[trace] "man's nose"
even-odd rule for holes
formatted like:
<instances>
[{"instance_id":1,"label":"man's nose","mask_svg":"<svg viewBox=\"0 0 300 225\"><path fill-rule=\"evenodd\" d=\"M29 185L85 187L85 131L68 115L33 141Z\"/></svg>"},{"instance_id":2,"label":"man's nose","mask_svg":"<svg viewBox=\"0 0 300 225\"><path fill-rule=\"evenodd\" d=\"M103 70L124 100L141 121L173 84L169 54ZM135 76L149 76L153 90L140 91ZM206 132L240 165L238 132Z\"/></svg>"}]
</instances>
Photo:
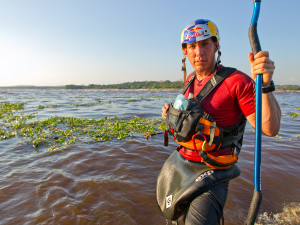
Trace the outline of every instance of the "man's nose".
<instances>
[{"instance_id":1,"label":"man's nose","mask_svg":"<svg viewBox=\"0 0 300 225\"><path fill-rule=\"evenodd\" d=\"M195 49L196 55L201 55L203 51L200 45L198 44L200 43L197 43Z\"/></svg>"}]
</instances>

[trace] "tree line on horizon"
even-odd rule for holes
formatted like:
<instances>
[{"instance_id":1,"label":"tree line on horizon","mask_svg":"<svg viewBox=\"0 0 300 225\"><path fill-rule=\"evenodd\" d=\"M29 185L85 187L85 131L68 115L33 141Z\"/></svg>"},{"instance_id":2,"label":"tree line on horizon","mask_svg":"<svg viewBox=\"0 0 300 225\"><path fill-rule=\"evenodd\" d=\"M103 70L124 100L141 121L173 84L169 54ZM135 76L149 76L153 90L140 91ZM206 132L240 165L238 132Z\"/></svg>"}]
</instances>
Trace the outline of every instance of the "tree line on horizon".
<instances>
[{"instance_id":1,"label":"tree line on horizon","mask_svg":"<svg viewBox=\"0 0 300 225\"><path fill-rule=\"evenodd\" d=\"M102 85L98 84L82 85L76 85L72 84L63 86L36 86L30 85L4 86L0 86L1 89L6 89L10 88L17 89L147 89L151 89L155 90L156 89L161 90L165 89L166 90L170 90L174 89L179 90L183 89L184 85L184 81L171 81L167 80L165 81L139 81L129 82L118 84L114 84ZM276 88L276 90L289 91L299 91L300 89L300 85L281 85L275 84Z\"/></svg>"},{"instance_id":2,"label":"tree line on horizon","mask_svg":"<svg viewBox=\"0 0 300 225\"><path fill-rule=\"evenodd\" d=\"M81 85L76 85L72 84L68 85L65 86L65 89L183 89L184 85L184 81L171 81L167 80L165 81L140 81L128 82L117 84L111 84L103 85L99 84ZM298 85L276 85L276 90L288 90L295 91L300 90L300 86Z\"/></svg>"},{"instance_id":3,"label":"tree line on horizon","mask_svg":"<svg viewBox=\"0 0 300 225\"><path fill-rule=\"evenodd\" d=\"M117 84L112 84L102 85L98 84L82 85L73 85L75 84L67 85L64 87L67 89L181 89L185 86L183 81L171 81L167 80L165 81L140 81L128 82Z\"/></svg>"}]
</instances>

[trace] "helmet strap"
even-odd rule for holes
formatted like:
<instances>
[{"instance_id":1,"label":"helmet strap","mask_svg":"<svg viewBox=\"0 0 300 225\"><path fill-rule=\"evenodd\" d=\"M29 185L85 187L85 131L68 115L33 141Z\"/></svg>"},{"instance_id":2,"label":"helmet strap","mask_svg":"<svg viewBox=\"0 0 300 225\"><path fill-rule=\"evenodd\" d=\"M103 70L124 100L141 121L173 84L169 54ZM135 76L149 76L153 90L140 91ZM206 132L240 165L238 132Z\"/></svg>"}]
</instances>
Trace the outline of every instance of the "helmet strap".
<instances>
[{"instance_id":1,"label":"helmet strap","mask_svg":"<svg viewBox=\"0 0 300 225\"><path fill-rule=\"evenodd\" d=\"M221 63L220 56L221 58L221 52L218 48L218 54L215 66L215 69L214 74L217 72L219 64Z\"/></svg>"},{"instance_id":2,"label":"helmet strap","mask_svg":"<svg viewBox=\"0 0 300 225\"><path fill-rule=\"evenodd\" d=\"M186 80L186 76L187 74L186 70L186 66L185 62L186 60L186 56L184 52L183 52L182 67L182 69L181 69L183 72L183 82L187 81Z\"/></svg>"}]
</instances>

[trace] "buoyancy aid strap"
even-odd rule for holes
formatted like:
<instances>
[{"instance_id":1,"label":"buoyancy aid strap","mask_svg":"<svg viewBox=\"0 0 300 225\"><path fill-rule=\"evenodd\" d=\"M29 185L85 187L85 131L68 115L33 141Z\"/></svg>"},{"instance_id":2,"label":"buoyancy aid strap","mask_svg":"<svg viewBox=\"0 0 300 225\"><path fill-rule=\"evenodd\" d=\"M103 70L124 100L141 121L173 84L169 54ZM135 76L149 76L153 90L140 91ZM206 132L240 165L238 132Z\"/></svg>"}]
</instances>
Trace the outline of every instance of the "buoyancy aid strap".
<instances>
[{"instance_id":1,"label":"buoyancy aid strap","mask_svg":"<svg viewBox=\"0 0 300 225\"><path fill-rule=\"evenodd\" d=\"M183 96L191 84L194 80L196 76L196 72L194 71L188 82L185 86L182 92Z\"/></svg>"},{"instance_id":2,"label":"buoyancy aid strap","mask_svg":"<svg viewBox=\"0 0 300 225\"><path fill-rule=\"evenodd\" d=\"M210 121L214 121L211 115L207 113L206 112L203 116L203 118Z\"/></svg>"},{"instance_id":3,"label":"buoyancy aid strap","mask_svg":"<svg viewBox=\"0 0 300 225\"><path fill-rule=\"evenodd\" d=\"M199 136L203 135L202 134L202 132L204 128L204 124L202 123L198 123L196 127L196 131Z\"/></svg>"},{"instance_id":4,"label":"buoyancy aid strap","mask_svg":"<svg viewBox=\"0 0 300 225\"><path fill-rule=\"evenodd\" d=\"M209 146L211 146L214 139L215 134L216 122L214 121L215 122L211 122L210 131L210 137Z\"/></svg>"},{"instance_id":5,"label":"buoyancy aid strap","mask_svg":"<svg viewBox=\"0 0 300 225\"><path fill-rule=\"evenodd\" d=\"M223 67L222 69L218 70L204 86L196 97L197 101L201 101L220 83L228 76L237 70L235 68L227 67Z\"/></svg>"}]
</instances>

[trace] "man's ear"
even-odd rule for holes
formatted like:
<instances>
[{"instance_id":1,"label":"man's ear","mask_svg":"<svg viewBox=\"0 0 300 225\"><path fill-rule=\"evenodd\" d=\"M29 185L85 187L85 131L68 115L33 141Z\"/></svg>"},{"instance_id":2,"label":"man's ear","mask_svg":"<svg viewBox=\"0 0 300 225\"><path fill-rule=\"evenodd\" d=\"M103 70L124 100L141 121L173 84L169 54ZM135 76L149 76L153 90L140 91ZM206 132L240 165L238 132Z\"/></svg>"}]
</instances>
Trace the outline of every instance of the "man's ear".
<instances>
[{"instance_id":1,"label":"man's ear","mask_svg":"<svg viewBox=\"0 0 300 225\"><path fill-rule=\"evenodd\" d=\"M184 48L183 51L186 56L187 53L187 48Z\"/></svg>"},{"instance_id":2,"label":"man's ear","mask_svg":"<svg viewBox=\"0 0 300 225\"><path fill-rule=\"evenodd\" d=\"M215 42L215 52L219 50L219 43L217 42Z\"/></svg>"}]
</instances>

